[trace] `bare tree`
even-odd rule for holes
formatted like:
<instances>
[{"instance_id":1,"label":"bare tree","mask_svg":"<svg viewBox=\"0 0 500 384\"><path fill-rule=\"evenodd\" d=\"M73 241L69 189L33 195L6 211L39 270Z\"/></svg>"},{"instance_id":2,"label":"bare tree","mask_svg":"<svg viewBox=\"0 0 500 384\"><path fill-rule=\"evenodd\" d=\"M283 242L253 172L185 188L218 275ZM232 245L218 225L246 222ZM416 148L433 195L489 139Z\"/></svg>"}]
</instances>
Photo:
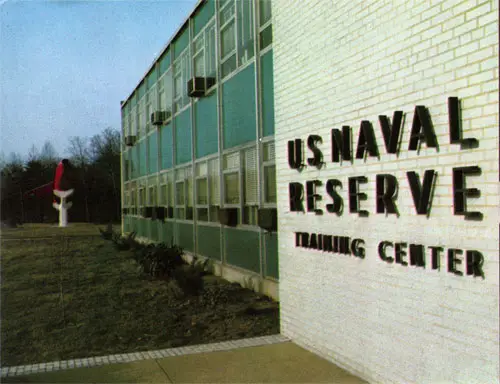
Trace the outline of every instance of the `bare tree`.
<instances>
[{"instance_id":1,"label":"bare tree","mask_svg":"<svg viewBox=\"0 0 500 384\"><path fill-rule=\"evenodd\" d=\"M27 161L29 162L33 161L40 160L40 154L36 146L33 144L30 149L28 153Z\"/></svg>"},{"instance_id":2,"label":"bare tree","mask_svg":"<svg viewBox=\"0 0 500 384\"><path fill-rule=\"evenodd\" d=\"M81 169L81 178L83 186L83 190L85 210L85 218L88 223L90 216L88 200L88 189L87 178L88 166L90 162L90 152L88 144L88 139L77 136L75 137L71 137L69 141L69 146L67 150L71 157L71 162Z\"/></svg>"},{"instance_id":3,"label":"bare tree","mask_svg":"<svg viewBox=\"0 0 500 384\"><path fill-rule=\"evenodd\" d=\"M58 162L58 155L53 145L50 141L45 141L41 150L40 155L40 159L44 165L48 166Z\"/></svg>"}]
</instances>

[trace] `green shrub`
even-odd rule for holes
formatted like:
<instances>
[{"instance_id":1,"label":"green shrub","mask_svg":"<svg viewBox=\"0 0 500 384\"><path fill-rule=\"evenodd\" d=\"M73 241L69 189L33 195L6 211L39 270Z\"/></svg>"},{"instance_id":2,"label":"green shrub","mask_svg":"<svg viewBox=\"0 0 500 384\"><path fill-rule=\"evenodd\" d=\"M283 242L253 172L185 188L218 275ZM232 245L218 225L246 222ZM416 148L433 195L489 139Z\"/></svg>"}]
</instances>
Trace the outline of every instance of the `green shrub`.
<instances>
[{"instance_id":1,"label":"green shrub","mask_svg":"<svg viewBox=\"0 0 500 384\"><path fill-rule=\"evenodd\" d=\"M110 222L105 230L102 230L100 227L99 230L102 238L106 240L110 240L113 238L114 232L112 228L112 224Z\"/></svg>"}]
</instances>

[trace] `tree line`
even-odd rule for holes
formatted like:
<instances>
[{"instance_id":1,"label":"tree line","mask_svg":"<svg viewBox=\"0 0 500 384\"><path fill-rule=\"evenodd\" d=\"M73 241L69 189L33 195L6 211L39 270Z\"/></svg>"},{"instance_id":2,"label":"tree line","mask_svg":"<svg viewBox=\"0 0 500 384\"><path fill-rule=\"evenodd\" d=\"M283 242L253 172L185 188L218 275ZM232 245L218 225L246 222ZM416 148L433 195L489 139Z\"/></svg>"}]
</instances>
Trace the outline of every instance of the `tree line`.
<instances>
[{"instance_id":1,"label":"tree line","mask_svg":"<svg viewBox=\"0 0 500 384\"><path fill-rule=\"evenodd\" d=\"M67 151L71 167L69 174L74 193L70 199L74 205L68 210L69 222L90 222L101 223L119 221L121 216L120 205L121 194L120 189L120 151L121 145L120 132L111 128L107 128L102 132L91 137L76 136L69 139ZM45 142L40 151L34 144L25 158L17 153L12 153L7 157L0 155L1 197L1 221L12 225L26 222L45 223L55 223L58 219L58 212L53 207L54 196L51 191L57 165L63 158L50 142Z\"/></svg>"}]
</instances>

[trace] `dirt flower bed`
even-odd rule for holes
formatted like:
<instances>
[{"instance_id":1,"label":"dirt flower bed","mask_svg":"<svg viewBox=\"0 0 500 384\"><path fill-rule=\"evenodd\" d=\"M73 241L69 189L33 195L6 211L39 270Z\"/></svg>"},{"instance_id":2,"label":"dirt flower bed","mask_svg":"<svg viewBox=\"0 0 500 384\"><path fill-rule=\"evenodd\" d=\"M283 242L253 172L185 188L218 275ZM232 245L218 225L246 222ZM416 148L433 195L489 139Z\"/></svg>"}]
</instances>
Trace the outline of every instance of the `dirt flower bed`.
<instances>
[{"instance_id":1,"label":"dirt flower bed","mask_svg":"<svg viewBox=\"0 0 500 384\"><path fill-rule=\"evenodd\" d=\"M145 273L134 258L133 251L117 251L111 241L107 241L98 236L78 236L78 231L62 234L57 232L58 228L44 230L44 237L39 239L31 232L18 229L10 241L2 241L2 272L1 291L2 307L1 338L2 342L1 355L2 366L10 366L103 355L133 352L231 340L279 333L279 304L250 290L211 275L203 275L201 289L192 295L181 288L175 279L159 279ZM55 235L47 239L47 231L54 231ZM23 236L30 238L22 241Z\"/></svg>"}]
</instances>

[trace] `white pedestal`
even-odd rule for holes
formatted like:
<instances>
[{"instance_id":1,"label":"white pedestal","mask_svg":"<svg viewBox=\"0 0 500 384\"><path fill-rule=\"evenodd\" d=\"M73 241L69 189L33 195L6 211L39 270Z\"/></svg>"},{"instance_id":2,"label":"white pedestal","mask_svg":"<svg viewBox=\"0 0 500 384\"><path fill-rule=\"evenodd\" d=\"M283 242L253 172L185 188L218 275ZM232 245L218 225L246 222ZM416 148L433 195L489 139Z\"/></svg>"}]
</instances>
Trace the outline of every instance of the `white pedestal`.
<instances>
[{"instance_id":1,"label":"white pedestal","mask_svg":"<svg viewBox=\"0 0 500 384\"><path fill-rule=\"evenodd\" d=\"M72 206L72 202L66 202L66 198L72 194L74 190L72 188L71 190L63 191L55 190L53 191L55 195L59 197L62 201L58 204L53 202L53 207L59 211L59 227L65 227L68 225L67 218L67 210Z\"/></svg>"}]
</instances>

